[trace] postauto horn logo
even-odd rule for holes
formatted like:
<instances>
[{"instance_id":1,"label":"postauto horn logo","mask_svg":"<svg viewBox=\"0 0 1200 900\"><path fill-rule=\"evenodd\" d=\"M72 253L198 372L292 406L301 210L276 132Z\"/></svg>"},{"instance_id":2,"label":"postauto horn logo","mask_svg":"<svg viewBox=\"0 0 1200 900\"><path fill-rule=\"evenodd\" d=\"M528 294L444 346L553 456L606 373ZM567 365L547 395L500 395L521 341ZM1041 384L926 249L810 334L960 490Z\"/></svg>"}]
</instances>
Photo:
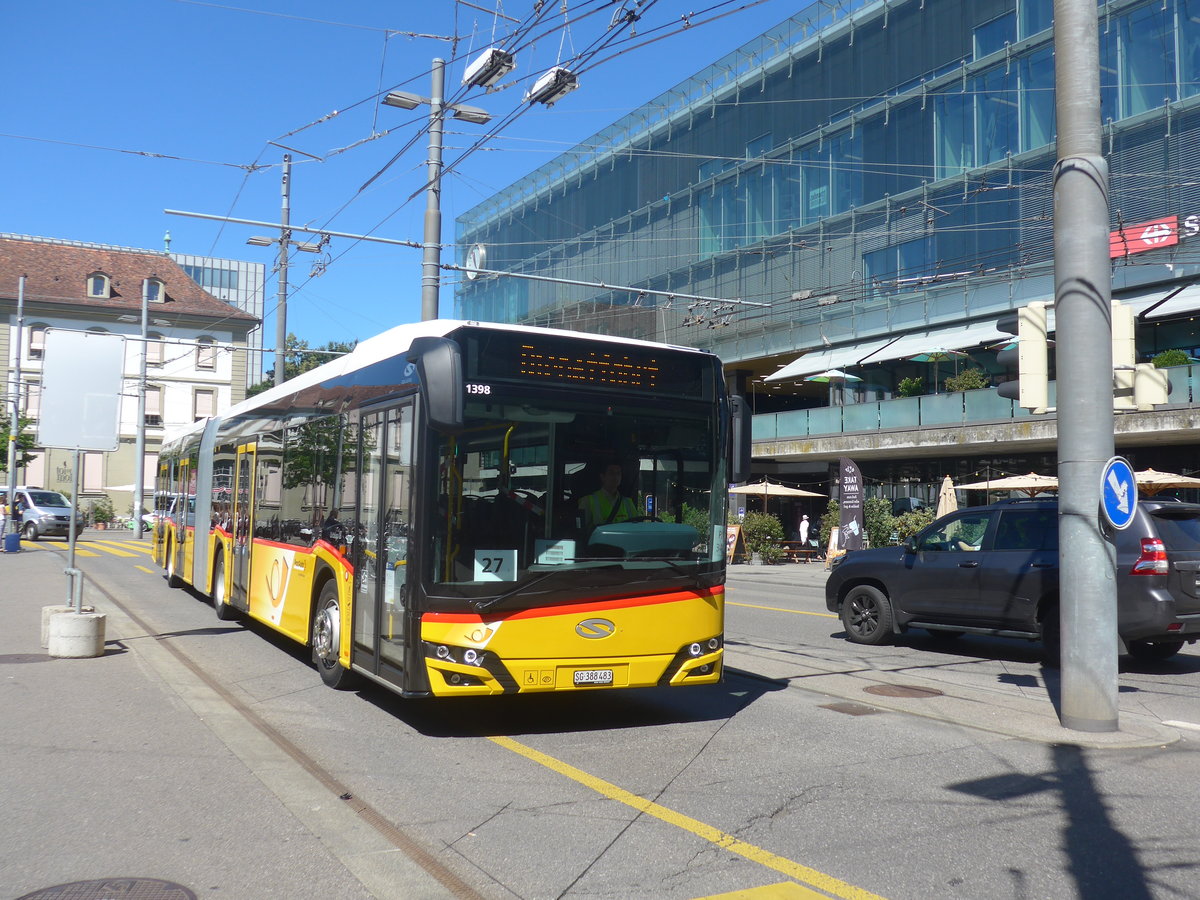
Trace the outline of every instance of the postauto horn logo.
<instances>
[{"instance_id":1,"label":"postauto horn logo","mask_svg":"<svg viewBox=\"0 0 1200 900\"><path fill-rule=\"evenodd\" d=\"M591 618L579 622L575 627L576 632L583 638L592 639L600 639L608 637L615 633L616 627L612 621L601 618Z\"/></svg>"}]
</instances>

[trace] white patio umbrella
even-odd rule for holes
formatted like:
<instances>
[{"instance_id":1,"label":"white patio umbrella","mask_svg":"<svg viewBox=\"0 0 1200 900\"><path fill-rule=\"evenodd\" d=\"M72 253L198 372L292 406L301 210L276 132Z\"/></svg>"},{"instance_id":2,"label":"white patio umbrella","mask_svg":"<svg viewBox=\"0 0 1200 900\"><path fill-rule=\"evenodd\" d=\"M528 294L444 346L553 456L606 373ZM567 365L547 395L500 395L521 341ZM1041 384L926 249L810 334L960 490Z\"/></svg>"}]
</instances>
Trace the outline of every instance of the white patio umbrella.
<instances>
[{"instance_id":1,"label":"white patio umbrella","mask_svg":"<svg viewBox=\"0 0 1200 900\"><path fill-rule=\"evenodd\" d=\"M1058 481L1056 477L1027 473L1027 474L994 479L968 484L961 484L957 486L957 490L1012 491L1021 492L1031 496L1044 492L1058 490Z\"/></svg>"},{"instance_id":2,"label":"white patio umbrella","mask_svg":"<svg viewBox=\"0 0 1200 900\"><path fill-rule=\"evenodd\" d=\"M940 489L937 502L936 515L939 518L957 510L958 504L954 486L951 476L945 476Z\"/></svg>"},{"instance_id":3,"label":"white patio umbrella","mask_svg":"<svg viewBox=\"0 0 1200 900\"><path fill-rule=\"evenodd\" d=\"M728 489L730 494L762 496L763 500L763 512L767 510L767 502L770 497L823 497L827 495L801 489L789 487L785 485L770 483L765 478L762 482L746 484Z\"/></svg>"},{"instance_id":4,"label":"white patio umbrella","mask_svg":"<svg viewBox=\"0 0 1200 900\"><path fill-rule=\"evenodd\" d=\"M862 382L862 378L837 369L831 369L808 376L804 380L808 382L828 383L830 387L830 406L834 405L833 401L834 395L834 384L843 384L842 399L844 406L844 384Z\"/></svg>"},{"instance_id":5,"label":"white patio umbrella","mask_svg":"<svg viewBox=\"0 0 1200 900\"><path fill-rule=\"evenodd\" d=\"M1153 496L1164 490L1175 488L1195 488L1200 487L1200 478L1191 477L1169 472L1161 472L1149 468L1135 473L1135 479L1139 492L1147 496Z\"/></svg>"}]
</instances>

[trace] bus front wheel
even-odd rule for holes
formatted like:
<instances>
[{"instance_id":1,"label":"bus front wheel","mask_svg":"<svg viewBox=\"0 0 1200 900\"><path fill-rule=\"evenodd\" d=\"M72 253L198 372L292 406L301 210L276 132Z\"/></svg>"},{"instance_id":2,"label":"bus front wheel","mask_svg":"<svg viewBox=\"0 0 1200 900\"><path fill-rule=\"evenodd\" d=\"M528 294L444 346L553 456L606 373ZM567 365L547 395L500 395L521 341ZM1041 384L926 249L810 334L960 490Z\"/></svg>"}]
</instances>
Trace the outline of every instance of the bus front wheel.
<instances>
[{"instance_id":1,"label":"bus front wheel","mask_svg":"<svg viewBox=\"0 0 1200 900\"><path fill-rule=\"evenodd\" d=\"M312 624L312 649L313 661L325 684L336 689L345 689L351 686L352 675L339 663L341 618L337 582L329 579L322 587Z\"/></svg>"}]
</instances>

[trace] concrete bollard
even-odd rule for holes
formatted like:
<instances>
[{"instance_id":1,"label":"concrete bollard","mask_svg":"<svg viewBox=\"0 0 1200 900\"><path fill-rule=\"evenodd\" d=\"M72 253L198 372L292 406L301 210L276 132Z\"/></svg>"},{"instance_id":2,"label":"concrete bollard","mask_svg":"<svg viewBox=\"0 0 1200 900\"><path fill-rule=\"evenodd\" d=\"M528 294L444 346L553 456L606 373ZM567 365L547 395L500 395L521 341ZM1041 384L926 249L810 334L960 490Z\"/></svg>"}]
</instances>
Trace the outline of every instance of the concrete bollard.
<instances>
[{"instance_id":1,"label":"concrete bollard","mask_svg":"<svg viewBox=\"0 0 1200 900\"><path fill-rule=\"evenodd\" d=\"M65 612L50 616L48 652L51 657L64 658L90 658L104 655L106 615L97 613L85 613Z\"/></svg>"},{"instance_id":2,"label":"concrete bollard","mask_svg":"<svg viewBox=\"0 0 1200 900\"><path fill-rule=\"evenodd\" d=\"M41 627L41 648L48 648L49 644L49 629L51 617L60 613L74 612L74 606L69 605L60 605L46 606L42 608ZM91 608L86 608L84 612L90 612L95 611Z\"/></svg>"}]
</instances>

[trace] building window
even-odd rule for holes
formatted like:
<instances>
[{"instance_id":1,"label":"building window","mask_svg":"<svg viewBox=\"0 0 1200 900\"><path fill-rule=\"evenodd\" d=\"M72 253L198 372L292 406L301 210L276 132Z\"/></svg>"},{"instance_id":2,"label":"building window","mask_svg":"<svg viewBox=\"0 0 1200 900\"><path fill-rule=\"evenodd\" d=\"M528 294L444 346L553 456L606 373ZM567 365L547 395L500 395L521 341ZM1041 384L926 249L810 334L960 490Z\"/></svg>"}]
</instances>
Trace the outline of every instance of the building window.
<instances>
[{"instance_id":1,"label":"building window","mask_svg":"<svg viewBox=\"0 0 1200 900\"><path fill-rule=\"evenodd\" d=\"M215 368L215 346L214 341L210 338L199 338L197 342L196 355L196 364L197 368L211 370Z\"/></svg>"},{"instance_id":2,"label":"building window","mask_svg":"<svg viewBox=\"0 0 1200 900\"><path fill-rule=\"evenodd\" d=\"M159 426L163 425L162 414L162 387L157 385L147 385L145 391L145 404L144 423L148 426Z\"/></svg>"},{"instance_id":3,"label":"building window","mask_svg":"<svg viewBox=\"0 0 1200 900\"><path fill-rule=\"evenodd\" d=\"M110 281L107 275L100 273L93 273L87 277L87 296L91 298L97 298L106 299L110 297Z\"/></svg>"},{"instance_id":4,"label":"building window","mask_svg":"<svg viewBox=\"0 0 1200 900\"><path fill-rule=\"evenodd\" d=\"M98 492L104 489L104 453L94 451L86 451L81 454L81 490L87 492Z\"/></svg>"},{"instance_id":5,"label":"building window","mask_svg":"<svg viewBox=\"0 0 1200 900\"><path fill-rule=\"evenodd\" d=\"M148 302L155 303L160 303L165 302L165 291L163 282L155 278L145 279L145 284L144 288Z\"/></svg>"},{"instance_id":6,"label":"building window","mask_svg":"<svg viewBox=\"0 0 1200 900\"><path fill-rule=\"evenodd\" d=\"M44 353L46 330L46 326L37 325L32 327L29 334L28 355L29 359L34 360L42 360Z\"/></svg>"},{"instance_id":7,"label":"building window","mask_svg":"<svg viewBox=\"0 0 1200 900\"><path fill-rule=\"evenodd\" d=\"M199 389L195 391L193 401L193 418L196 421L210 417L215 413L215 402L216 396L214 390L206 389Z\"/></svg>"},{"instance_id":8,"label":"building window","mask_svg":"<svg viewBox=\"0 0 1200 900\"><path fill-rule=\"evenodd\" d=\"M40 411L40 405L41 385L37 382L29 382L24 387L24 414L30 418L35 419L39 417Z\"/></svg>"},{"instance_id":9,"label":"building window","mask_svg":"<svg viewBox=\"0 0 1200 900\"><path fill-rule=\"evenodd\" d=\"M148 334L145 350L146 354L146 361L148 366L163 366L165 347L162 334Z\"/></svg>"},{"instance_id":10,"label":"building window","mask_svg":"<svg viewBox=\"0 0 1200 900\"><path fill-rule=\"evenodd\" d=\"M1016 13L1011 11L978 26L974 30L974 57L978 59L998 51L1003 50L1005 46L1016 41Z\"/></svg>"}]
</instances>

